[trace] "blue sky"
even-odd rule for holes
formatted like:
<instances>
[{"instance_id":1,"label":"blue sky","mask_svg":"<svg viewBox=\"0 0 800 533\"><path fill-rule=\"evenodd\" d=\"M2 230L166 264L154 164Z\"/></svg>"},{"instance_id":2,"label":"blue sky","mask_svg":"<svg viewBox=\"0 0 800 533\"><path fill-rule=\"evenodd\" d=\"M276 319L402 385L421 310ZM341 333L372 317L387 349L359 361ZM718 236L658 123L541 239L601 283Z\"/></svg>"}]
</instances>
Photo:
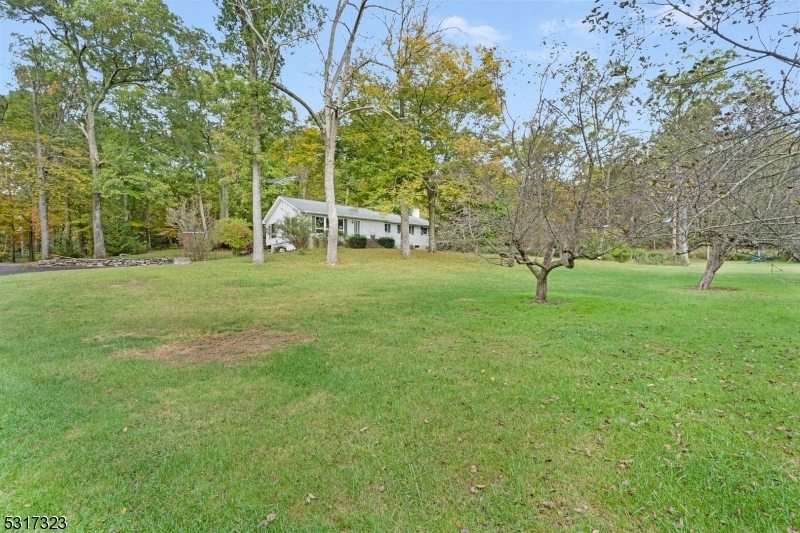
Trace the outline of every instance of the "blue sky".
<instances>
[{"instance_id":1,"label":"blue sky","mask_svg":"<svg viewBox=\"0 0 800 533\"><path fill-rule=\"evenodd\" d=\"M481 45L499 47L507 57L515 58L534 57L542 52L541 42L545 37L568 41L571 48L597 47L598 37L589 34L580 22L586 15L594 4L593 0L460 0L439 3L434 6L432 19L442 21L446 37L454 43L472 46ZM289 59L283 77L290 86L297 87L300 94L312 102L314 108L319 107L320 98L316 80L311 73L317 66L315 50L308 48L296 51ZM166 4L189 25L203 28L218 36L214 25L216 7L211 0L166 0ZM30 33L34 28L30 25L25 26L9 21L0 21L0 92L5 92L12 78L9 68L11 58L7 48L12 41L11 32ZM329 6L334 3L329 0L321 3ZM525 105L514 105L522 110Z\"/></svg>"},{"instance_id":2,"label":"blue sky","mask_svg":"<svg viewBox=\"0 0 800 533\"><path fill-rule=\"evenodd\" d=\"M516 61L505 84L511 114L522 118L532 109L537 95L532 92L528 83L534 73L532 65L543 58L547 50L542 41L566 43L567 51L586 50L600 58L614 46L613 36L600 33L590 33L582 22L595 4L594 0L454 0L434 4L431 19L442 22L446 38L457 44L496 46L504 57ZM320 64L318 55L312 47L306 46L288 57L283 76L284 82L304 98L316 109L321 105L319 82L314 73ZM214 25L216 7L211 0L165 0L166 4L189 25L203 28L214 35L218 35ZM7 21L0 21L0 92L5 92L11 80L9 47L12 32L30 33L34 28ZM659 55L669 54L670 59L680 58L673 44L662 38L658 50ZM790 12L798 13L797 0L787 1ZM331 7L333 0L322 0L322 4ZM372 29L367 25L367 34Z\"/></svg>"}]
</instances>

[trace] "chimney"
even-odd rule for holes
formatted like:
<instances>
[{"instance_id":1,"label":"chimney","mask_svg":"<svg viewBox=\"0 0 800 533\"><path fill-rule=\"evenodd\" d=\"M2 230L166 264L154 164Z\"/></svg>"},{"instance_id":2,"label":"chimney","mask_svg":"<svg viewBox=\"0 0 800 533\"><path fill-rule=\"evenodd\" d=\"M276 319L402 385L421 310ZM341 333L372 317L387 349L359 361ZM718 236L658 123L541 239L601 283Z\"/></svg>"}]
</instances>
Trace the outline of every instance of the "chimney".
<instances>
[{"instance_id":1,"label":"chimney","mask_svg":"<svg viewBox=\"0 0 800 533\"><path fill-rule=\"evenodd\" d=\"M418 218L420 218L420 210L418 209L413 209L412 212L412 216Z\"/></svg>"}]
</instances>

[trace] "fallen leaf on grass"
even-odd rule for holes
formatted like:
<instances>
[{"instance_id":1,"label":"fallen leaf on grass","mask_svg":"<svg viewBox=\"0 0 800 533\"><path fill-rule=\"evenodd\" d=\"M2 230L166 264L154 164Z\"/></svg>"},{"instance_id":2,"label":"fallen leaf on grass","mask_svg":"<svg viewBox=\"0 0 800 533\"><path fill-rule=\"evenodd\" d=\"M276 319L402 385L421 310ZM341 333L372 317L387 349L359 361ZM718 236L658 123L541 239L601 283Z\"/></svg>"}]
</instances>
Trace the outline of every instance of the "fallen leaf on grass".
<instances>
[{"instance_id":1,"label":"fallen leaf on grass","mask_svg":"<svg viewBox=\"0 0 800 533\"><path fill-rule=\"evenodd\" d=\"M476 465L472 465L469 470L470 473L473 474L477 473L478 470Z\"/></svg>"},{"instance_id":2,"label":"fallen leaf on grass","mask_svg":"<svg viewBox=\"0 0 800 533\"><path fill-rule=\"evenodd\" d=\"M127 426L126 428L125 426L122 431L125 432L129 431L128 430Z\"/></svg>"},{"instance_id":3,"label":"fallen leaf on grass","mask_svg":"<svg viewBox=\"0 0 800 533\"><path fill-rule=\"evenodd\" d=\"M366 426L362 428L359 431L362 433L366 432L369 428L370 427Z\"/></svg>"},{"instance_id":4,"label":"fallen leaf on grass","mask_svg":"<svg viewBox=\"0 0 800 533\"><path fill-rule=\"evenodd\" d=\"M268 524L276 519L276 515L275 513L271 513L267 515L265 519L260 522L259 521L258 528L263 528L267 526Z\"/></svg>"},{"instance_id":5,"label":"fallen leaf on grass","mask_svg":"<svg viewBox=\"0 0 800 533\"><path fill-rule=\"evenodd\" d=\"M799 482L797 477L791 474L786 473L788 474L787 475L791 481L795 482L793 483L797 483Z\"/></svg>"},{"instance_id":6,"label":"fallen leaf on grass","mask_svg":"<svg viewBox=\"0 0 800 533\"><path fill-rule=\"evenodd\" d=\"M617 465L617 469L621 471L633 465L633 459L627 459L625 460L620 460L618 464Z\"/></svg>"},{"instance_id":7,"label":"fallen leaf on grass","mask_svg":"<svg viewBox=\"0 0 800 533\"><path fill-rule=\"evenodd\" d=\"M128 511L127 510L126 507L123 507L121 511L123 515L124 514Z\"/></svg>"},{"instance_id":8,"label":"fallen leaf on grass","mask_svg":"<svg viewBox=\"0 0 800 533\"><path fill-rule=\"evenodd\" d=\"M485 488L486 485L485 485L480 484L476 485L477 489L481 490ZM795 480L796 482L796 479Z\"/></svg>"},{"instance_id":9,"label":"fallen leaf on grass","mask_svg":"<svg viewBox=\"0 0 800 533\"><path fill-rule=\"evenodd\" d=\"M383 493L385 490L385 485L382 485L378 488L379 492Z\"/></svg>"},{"instance_id":10,"label":"fallen leaf on grass","mask_svg":"<svg viewBox=\"0 0 800 533\"><path fill-rule=\"evenodd\" d=\"M470 489L470 493L475 494L478 492L477 488L475 486L471 486Z\"/></svg>"},{"instance_id":11,"label":"fallen leaf on grass","mask_svg":"<svg viewBox=\"0 0 800 533\"><path fill-rule=\"evenodd\" d=\"M541 501L541 505L549 509L554 509L556 506L556 504L552 502L548 501L543 501L542 503Z\"/></svg>"},{"instance_id":12,"label":"fallen leaf on grass","mask_svg":"<svg viewBox=\"0 0 800 533\"><path fill-rule=\"evenodd\" d=\"M311 494L313 493L308 493L306 500L306 503L311 503L312 500L316 499L315 495Z\"/></svg>"}]
</instances>

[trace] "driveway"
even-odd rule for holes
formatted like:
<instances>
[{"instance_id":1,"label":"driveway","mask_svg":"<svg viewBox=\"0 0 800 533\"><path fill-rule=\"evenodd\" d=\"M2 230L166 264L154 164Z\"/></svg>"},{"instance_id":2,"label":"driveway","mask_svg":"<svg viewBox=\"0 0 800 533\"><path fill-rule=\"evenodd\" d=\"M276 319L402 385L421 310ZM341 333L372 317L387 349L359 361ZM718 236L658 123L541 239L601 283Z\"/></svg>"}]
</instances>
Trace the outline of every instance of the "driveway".
<instances>
[{"instance_id":1,"label":"driveway","mask_svg":"<svg viewBox=\"0 0 800 533\"><path fill-rule=\"evenodd\" d=\"M35 272L54 271L60 271L74 269L69 267L39 266L38 264L24 263L0 263L0 276Z\"/></svg>"}]
</instances>

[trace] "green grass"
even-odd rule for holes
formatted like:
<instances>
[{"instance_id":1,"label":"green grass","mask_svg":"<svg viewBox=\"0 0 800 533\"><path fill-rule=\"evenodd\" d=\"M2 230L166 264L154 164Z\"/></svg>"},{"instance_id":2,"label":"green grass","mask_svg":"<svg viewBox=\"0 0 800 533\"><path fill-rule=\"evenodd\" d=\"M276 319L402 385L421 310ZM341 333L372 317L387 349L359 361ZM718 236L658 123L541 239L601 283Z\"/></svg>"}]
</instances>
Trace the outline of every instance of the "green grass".
<instances>
[{"instance_id":1,"label":"green grass","mask_svg":"<svg viewBox=\"0 0 800 533\"><path fill-rule=\"evenodd\" d=\"M270 512L277 517L261 531L314 532L456 532L456 522L473 532L710 531L779 532L800 528L800 312L800 265L784 265L772 275L768 264L725 264L714 284L740 290L701 293L683 288L697 283L703 267L658 267L580 262L573 271L559 270L550 275L550 297L562 305L532 305L534 278L521 268L503 269L467 256L418 253L406 262L393 250L342 250L339 267L324 266L324 251L269 255L267 265L253 266L244 258L173 267L145 267L29 274L0 278L0 507L9 515L66 515L70 531L254 531ZM272 351L233 366L211 363L179 366L111 356L122 349L146 349L182 338L252 329L267 328L304 334L313 340Z\"/></svg>"}]
</instances>

